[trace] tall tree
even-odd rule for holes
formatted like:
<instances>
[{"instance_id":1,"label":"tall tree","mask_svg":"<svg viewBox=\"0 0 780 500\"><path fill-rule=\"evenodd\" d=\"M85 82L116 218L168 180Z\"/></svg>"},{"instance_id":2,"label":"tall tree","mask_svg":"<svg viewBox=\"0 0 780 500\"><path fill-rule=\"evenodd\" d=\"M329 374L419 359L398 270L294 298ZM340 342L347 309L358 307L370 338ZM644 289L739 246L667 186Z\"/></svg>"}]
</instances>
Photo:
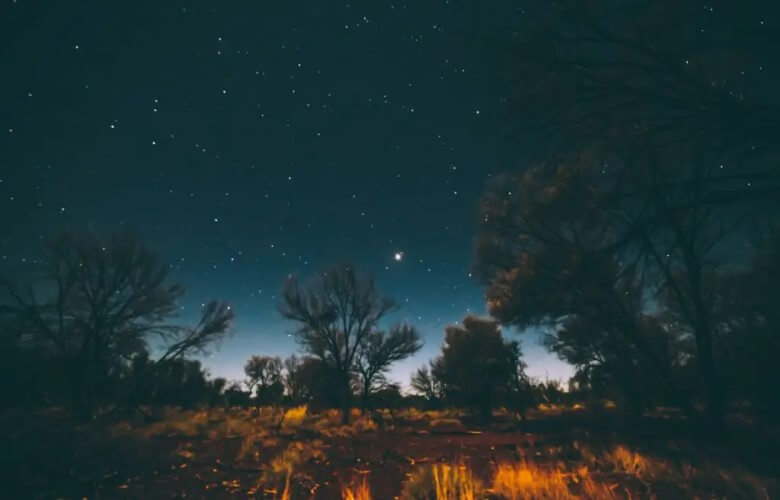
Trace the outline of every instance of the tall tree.
<instances>
[{"instance_id":1,"label":"tall tree","mask_svg":"<svg viewBox=\"0 0 780 500\"><path fill-rule=\"evenodd\" d=\"M370 396L373 390L378 389L385 382L384 375L393 363L405 359L420 350L422 346L419 332L412 325L395 325L387 332L379 330L373 331L369 334L359 348L356 360L356 370L360 377L363 411L368 408Z\"/></svg>"},{"instance_id":2,"label":"tall tree","mask_svg":"<svg viewBox=\"0 0 780 500\"><path fill-rule=\"evenodd\" d=\"M282 316L297 323L296 339L303 349L320 360L332 371L337 380L344 423L349 422L352 399L351 375L355 367L358 351L378 325L379 321L388 313L396 309L395 301L380 294L372 278L362 275L352 265L341 265L320 273L302 286L295 277L288 280L284 287L280 309Z\"/></svg>"},{"instance_id":3,"label":"tall tree","mask_svg":"<svg viewBox=\"0 0 780 500\"><path fill-rule=\"evenodd\" d=\"M656 374L659 379L669 381L671 377L657 352L640 336L638 323L646 295L645 278L636 262L623 257L616 251L606 251L619 236L609 214L602 210L601 195L587 174L579 171L580 163L563 163L556 168L537 168L517 176L508 176L498 180L489 188L482 205L483 219L478 232L475 270L486 286L486 294L491 314L502 322L520 327L541 326L553 333L554 339L548 345L574 362L591 363L606 355L609 349L622 351L627 363L638 361ZM571 328L586 323L588 328Z\"/></svg>"},{"instance_id":4,"label":"tall tree","mask_svg":"<svg viewBox=\"0 0 780 500\"><path fill-rule=\"evenodd\" d=\"M688 1L669 6L647 0L630 2L565 0L524 5L510 50L508 78L516 84L506 102L523 111L514 124L529 153L557 168L561 157L588 155L589 180L582 184L581 193L599 193L592 206L582 205L583 211L596 206L605 216L603 250L627 265L636 262L651 281L652 293L662 295L694 342L696 360L711 420L721 421L723 413L723 384L715 358L714 299L708 287L726 248L733 248L735 239L744 238L743 227L750 222L776 219L780 187L780 149L775 139L780 128L780 106L774 89L780 81L780 73L764 63L778 40L780 10L757 0L740 3L716 2L704 9ZM553 184L546 187L553 192L561 186Z\"/></svg>"}]
</instances>

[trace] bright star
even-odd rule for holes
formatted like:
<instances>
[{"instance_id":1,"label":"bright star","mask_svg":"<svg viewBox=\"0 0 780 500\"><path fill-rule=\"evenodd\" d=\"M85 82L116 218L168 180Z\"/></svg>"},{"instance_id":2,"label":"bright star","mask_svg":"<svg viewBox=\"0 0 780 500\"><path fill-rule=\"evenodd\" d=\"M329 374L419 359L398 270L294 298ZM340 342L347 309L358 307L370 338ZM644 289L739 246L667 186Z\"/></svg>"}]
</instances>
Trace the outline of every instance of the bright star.
<instances>
[{"instance_id":1,"label":"bright star","mask_svg":"<svg viewBox=\"0 0 780 500\"><path fill-rule=\"evenodd\" d=\"M400 262L403 258L403 252L396 252L394 255L394 260Z\"/></svg>"}]
</instances>

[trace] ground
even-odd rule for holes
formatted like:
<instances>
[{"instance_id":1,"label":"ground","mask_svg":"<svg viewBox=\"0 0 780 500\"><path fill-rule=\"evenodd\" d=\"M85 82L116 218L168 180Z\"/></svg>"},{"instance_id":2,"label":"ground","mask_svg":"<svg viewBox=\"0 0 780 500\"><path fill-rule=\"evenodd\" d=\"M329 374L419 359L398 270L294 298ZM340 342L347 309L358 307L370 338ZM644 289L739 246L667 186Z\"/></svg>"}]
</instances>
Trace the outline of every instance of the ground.
<instances>
[{"instance_id":1,"label":"ground","mask_svg":"<svg viewBox=\"0 0 780 500\"><path fill-rule=\"evenodd\" d=\"M777 475L780 470L779 436L745 419L731 418L727 430L714 434L688 424L682 416L660 410L645 418L628 420L613 410L588 410L579 405L572 408L541 407L530 412L527 424L520 426L511 415L498 411L490 425L479 424L462 411L384 410L363 415L356 411L350 426L342 426L337 411L310 412L305 406L286 410L272 408L183 410L172 408L145 408L145 413L112 411L90 420L78 419L61 409L31 412L7 411L0 416L3 443L0 497L80 498L85 497L124 498L357 498L606 498L771 498L778 495Z\"/></svg>"}]
</instances>

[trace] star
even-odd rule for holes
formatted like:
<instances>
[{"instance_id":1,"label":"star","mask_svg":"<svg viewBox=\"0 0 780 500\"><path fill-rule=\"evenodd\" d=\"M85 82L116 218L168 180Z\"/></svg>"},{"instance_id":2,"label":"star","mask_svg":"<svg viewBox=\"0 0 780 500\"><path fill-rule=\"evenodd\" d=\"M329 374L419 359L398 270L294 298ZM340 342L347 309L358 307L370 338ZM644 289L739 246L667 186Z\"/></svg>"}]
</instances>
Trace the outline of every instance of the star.
<instances>
[{"instance_id":1,"label":"star","mask_svg":"<svg viewBox=\"0 0 780 500\"><path fill-rule=\"evenodd\" d=\"M398 262L402 261L404 254L403 256L403 252L399 251L394 254L394 260Z\"/></svg>"}]
</instances>

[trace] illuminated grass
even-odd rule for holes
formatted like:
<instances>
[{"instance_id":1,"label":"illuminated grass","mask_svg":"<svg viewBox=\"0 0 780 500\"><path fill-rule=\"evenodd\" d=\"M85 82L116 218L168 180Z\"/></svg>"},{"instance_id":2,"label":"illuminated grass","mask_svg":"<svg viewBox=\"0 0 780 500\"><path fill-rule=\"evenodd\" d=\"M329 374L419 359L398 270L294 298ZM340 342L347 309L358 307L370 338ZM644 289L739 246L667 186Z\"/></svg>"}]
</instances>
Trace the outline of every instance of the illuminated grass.
<instances>
[{"instance_id":1,"label":"illuminated grass","mask_svg":"<svg viewBox=\"0 0 780 500\"><path fill-rule=\"evenodd\" d=\"M350 485L343 485L341 493L342 497L342 500L371 500L371 493L365 476L362 480L354 482Z\"/></svg>"}]
</instances>

